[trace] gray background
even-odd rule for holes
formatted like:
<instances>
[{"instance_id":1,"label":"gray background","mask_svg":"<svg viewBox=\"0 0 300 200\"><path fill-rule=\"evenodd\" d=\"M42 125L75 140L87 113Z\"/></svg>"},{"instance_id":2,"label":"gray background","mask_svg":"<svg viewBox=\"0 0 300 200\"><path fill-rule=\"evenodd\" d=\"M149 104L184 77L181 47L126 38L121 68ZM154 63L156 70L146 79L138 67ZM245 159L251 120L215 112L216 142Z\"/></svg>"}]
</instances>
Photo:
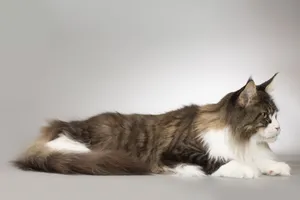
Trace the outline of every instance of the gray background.
<instances>
[{"instance_id":1,"label":"gray background","mask_svg":"<svg viewBox=\"0 0 300 200\"><path fill-rule=\"evenodd\" d=\"M191 103L204 104L218 101L225 94L242 87L250 75L259 83L268 79L276 72L280 72L275 83L274 97L281 111L279 117L282 128L282 134L277 142L271 146L277 154L285 155L290 154L297 155L300 151L299 119L300 115L300 67L300 1L267 1L163 0L117 0L103 1L55 0L47 1L33 0L29 1L1 0L0 5L0 114L1 127L0 154L1 163L5 164L15 156L38 135L39 127L45 124L45 119L58 118L63 120L80 119L105 111L117 111L127 113L161 113ZM60 177L44 180L36 174L3 174L8 180L5 185L26 184L26 178L33 176L42 183L53 182L56 188L73 191L63 187L66 180ZM188 191L193 188L197 191L198 186L179 183L169 187L170 191L178 187ZM177 198L184 198L184 194L178 194ZM116 188L125 190L122 184ZM159 183L170 184L167 180ZM219 182L216 187L224 187ZM44 185L36 185L40 190ZM8 191L14 191L11 187Z\"/></svg>"}]
</instances>

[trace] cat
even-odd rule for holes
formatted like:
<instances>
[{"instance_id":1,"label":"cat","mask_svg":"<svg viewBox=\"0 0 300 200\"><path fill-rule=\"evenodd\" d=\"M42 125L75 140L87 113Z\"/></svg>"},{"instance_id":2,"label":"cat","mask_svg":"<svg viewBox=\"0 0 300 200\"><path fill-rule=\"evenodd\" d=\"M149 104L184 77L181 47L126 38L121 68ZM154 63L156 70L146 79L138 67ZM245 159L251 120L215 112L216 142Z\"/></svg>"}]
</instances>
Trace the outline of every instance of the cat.
<instances>
[{"instance_id":1,"label":"cat","mask_svg":"<svg viewBox=\"0 0 300 200\"><path fill-rule=\"evenodd\" d=\"M281 131L277 117L278 109L270 93L270 87L277 74L258 86L254 81L251 76L242 88L227 94L216 103L201 105L192 104L160 114L123 114L116 112L107 112L96 115L83 120L71 121L52 120L46 126L42 127L39 135L33 143L19 157L12 161L13 165L18 169L52 173L68 174L103 175L171 175L183 177L206 177L204 176L253 179L265 175L291 176L291 167L286 163L278 161L268 144L276 141Z\"/></svg>"}]
</instances>

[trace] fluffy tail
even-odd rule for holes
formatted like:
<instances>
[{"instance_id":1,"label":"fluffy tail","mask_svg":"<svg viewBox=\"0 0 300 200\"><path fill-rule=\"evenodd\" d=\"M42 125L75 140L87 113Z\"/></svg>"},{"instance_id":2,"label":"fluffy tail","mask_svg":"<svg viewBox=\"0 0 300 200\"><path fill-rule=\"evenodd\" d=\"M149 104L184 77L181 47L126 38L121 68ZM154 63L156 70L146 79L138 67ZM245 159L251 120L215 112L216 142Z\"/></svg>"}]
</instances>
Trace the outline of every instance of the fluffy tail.
<instances>
[{"instance_id":1,"label":"fluffy tail","mask_svg":"<svg viewBox=\"0 0 300 200\"><path fill-rule=\"evenodd\" d=\"M17 168L24 170L36 171L52 173L69 174L103 175L146 175L151 173L149 168L146 164L139 161L133 158L122 152L114 151L94 151L86 153L69 153L57 151L52 151L48 149L42 144L33 144L21 157L16 160L12 162Z\"/></svg>"},{"instance_id":2,"label":"fluffy tail","mask_svg":"<svg viewBox=\"0 0 300 200\"><path fill-rule=\"evenodd\" d=\"M124 152L116 151L103 151L95 150L88 152L65 152L51 149L46 144L59 136L59 133L66 131L72 131L74 130L69 128L68 124L60 121L53 121L47 126L42 128L40 137L17 159L11 163L18 168L25 170L45 172L53 173L68 174L104 175L144 175L151 174L150 168L147 164L142 162L137 159L131 157Z\"/></svg>"}]
</instances>

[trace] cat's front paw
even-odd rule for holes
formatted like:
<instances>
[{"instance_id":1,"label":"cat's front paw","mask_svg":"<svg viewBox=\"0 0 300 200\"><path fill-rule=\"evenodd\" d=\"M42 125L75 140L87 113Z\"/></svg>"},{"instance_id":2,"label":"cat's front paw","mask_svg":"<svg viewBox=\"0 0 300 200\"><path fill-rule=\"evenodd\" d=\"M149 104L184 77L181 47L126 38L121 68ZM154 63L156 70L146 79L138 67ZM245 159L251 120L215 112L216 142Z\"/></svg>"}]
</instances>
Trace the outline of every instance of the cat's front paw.
<instances>
[{"instance_id":1,"label":"cat's front paw","mask_svg":"<svg viewBox=\"0 0 300 200\"><path fill-rule=\"evenodd\" d=\"M212 174L212 176L219 177L239 178L243 178L248 179L258 178L260 175L259 171L255 169L250 166L240 163L236 161L230 161L230 162L220 167L217 171Z\"/></svg>"},{"instance_id":2,"label":"cat's front paw","mask_svg":"<svg viewBox=\"0 0 300 200\"><path fill-rule=\"evenodd\" d=\"M267 166L265 167L264 174L271 176L290 176L291 174L291 169L289 165L283 162L274 162L272 163L271 163Z\"/></svg>"}]
</instances>

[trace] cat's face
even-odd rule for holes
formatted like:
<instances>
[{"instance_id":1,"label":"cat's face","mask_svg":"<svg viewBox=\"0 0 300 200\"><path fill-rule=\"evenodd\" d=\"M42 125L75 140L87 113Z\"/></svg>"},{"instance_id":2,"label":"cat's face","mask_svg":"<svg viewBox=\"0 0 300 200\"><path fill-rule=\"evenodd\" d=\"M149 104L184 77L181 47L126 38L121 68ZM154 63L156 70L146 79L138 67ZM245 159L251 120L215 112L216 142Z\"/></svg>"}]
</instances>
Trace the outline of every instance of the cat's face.
<instances>
[{"instance_id":1,"label":"cat's face","mask_svg":"<svg viewBox=\"0 0 300 200\"><path fill-rule=\"evenodd\" d=\"M268 114L264 115L264 119L261 121L266 124L264 125L258 129L257 134L255 139L259 141L261 141L268 142L268 143L276 141L279 134L280 134L280 130L281 131L279 122L277 118L277 112L276 112L272 114Z\"/></svg>"},{"instance_id":2,"label":"cat's face","mask_svg":"<svg viewBox=\"0 0 300 200\"><path fill-rule=\"evenodd\" d=\"M269 89L273 80L276 75L274 75L271 79L260 85L256 85L252 79L249 79L246 85L238 91L234 93L231 100L231 104L229 106L228 113L230 121L229 121L234 131L235 137L240 140L244 140L254 139L260 142L266 142L270 143L275 141L280 133L280 124L277 117L278 115L278 109L269 93Z\"/></svg>"}]
</instances>

